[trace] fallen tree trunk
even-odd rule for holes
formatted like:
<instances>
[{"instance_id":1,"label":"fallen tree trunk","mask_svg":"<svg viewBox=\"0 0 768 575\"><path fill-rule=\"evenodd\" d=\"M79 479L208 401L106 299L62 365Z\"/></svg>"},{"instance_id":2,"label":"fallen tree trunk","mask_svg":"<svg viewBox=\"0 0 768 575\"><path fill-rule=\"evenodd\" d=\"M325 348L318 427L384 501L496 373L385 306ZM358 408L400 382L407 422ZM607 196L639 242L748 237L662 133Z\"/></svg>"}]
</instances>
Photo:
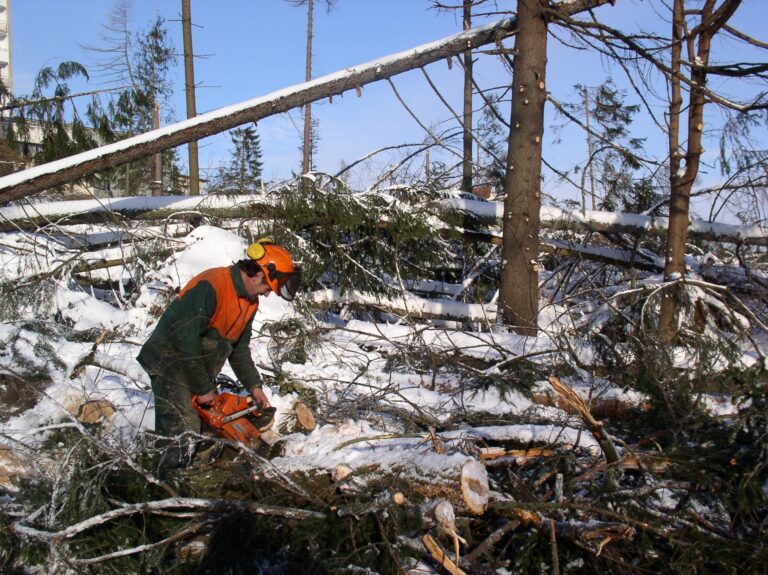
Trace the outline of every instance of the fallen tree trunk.
<instances>
[{"instance_id":1,"label":"fallen tree trunk","mask_svg":"<svg viewBox=\"0 0 768 575\"><path fill-rule=\"evenodd\" d=\"M540 213L541 227L559 229L586 229L594 232L666 235L669 218L626 213L585 210L565 210L550 206L542 206ZM688 235L691 239L700 239L750 245L768 245L768 230L758 225L733 225L694 219L689 222ZM492 225L500 225L503 214L503 203L454 198L439 201L441 206L465 212L476 218L481 224Z\"/></svg>"},{"instance_id":2,"label":"fallen tree trunk","mask_svg":"<svg viewBox=\"0 0 768 575\"><path fill-rule=\"evenodd\" d=\"M223 218L269 217L272 209L270 199L258 196L243 195L239 196L206 196L193 198L184 196L140 197L112 199L53 202L38 206L16 206L0 208L0 231L23 229L45 224L51 219L88 217L92 222L116 212L134 219L159 220L181 213ZM666 231L666 218L654 218L637 214L595 211L568 211L550 207L541 207L541 227L551 229L572 228L613 234L626 233L636 235L650 233L660 235ZM573 242L542 238L539 249L543 252L576 257L609 264L651 271L663 270L663 258L651 259L642 254L604 246L583 245ZM768 230L756 225L743 226L693 220L690 225L688 234L690 238L756 245L768 245ZM479 222L494 225L501 216L499 211L501 204L469 200L447 200L441 203L449 207L466 211L479 218ZM448 235L458 232L466 240L501 245L502 236L498 232L447 228L438 232Z\"/></svg>"}]
</instances>

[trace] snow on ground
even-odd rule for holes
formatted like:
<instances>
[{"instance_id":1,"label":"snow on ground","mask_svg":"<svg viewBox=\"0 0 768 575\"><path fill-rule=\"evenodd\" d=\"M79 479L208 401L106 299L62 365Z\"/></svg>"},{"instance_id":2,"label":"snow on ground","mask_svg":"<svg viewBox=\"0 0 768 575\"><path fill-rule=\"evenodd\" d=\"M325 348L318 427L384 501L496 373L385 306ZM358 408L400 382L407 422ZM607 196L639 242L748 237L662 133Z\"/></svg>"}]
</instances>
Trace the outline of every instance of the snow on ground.
<instances>
[{"instance_id":1,"label":"snow on ground","mask_svg":"<svg viewBox=\"0 0 768 575\"><path fill-rule=\"evenodd\" d=\"M505 441L553 443L584 448L595 456L600 450L590 435L579 428L578 422L555 407L539 407L518 392L501 393L496 389L466 391L455 374L390 369L387 355L398 348L415 349L421 345L438 355L457 352L486 361L498 361L524 354L545 355L556 350L556 336L564 327L562 310L550 305L543 308L539 323L546 328L536 339L503 332L476 333L354 320L326 332L321 342L310 348L306 362L281 364L282 376L315 392L321 405L332 406L313 433L289 435L283 439L283 454L271 461L279 471L329 469L342 465L355 469L372 465L417 476L454 476L469 456L457 448L466 442ZM142 342L149 336L157 319L153 310L164 308L172 294L196 274L210 267L229 265L244 256L246 244L239 236L216 227L201 226L178 242L179 251L151 271L133 307L120 309L61 281L54 282L51 296L38 304L36 318L58 318L48 337L15 323L0 323L0 360L9 367L19 363L53 367L53 381L42 387L35 406L0 423L0 449L35 448L59 426L75 425L79 407L86 401L104 400L116 409L105 418L108 439L130 443L139 431L154 429L154 409L148 378L134 359ZM507 416L524 414L537 424L468 428L441 433L448 451L439 455L427 437L409 435L382 412L388 409L416 415L441 425L459 413L486 413ZM274 370L273 358L283 352L263 329L267 324L297 316L292 305L274 296L262 299L255 321L252 351L256 363L268 373ZM640 404L643 396L616 389L606 381L586 383L575 378L569 382L583 398L612 397ZM281 395L277 387L267 387L265 391L278 410L275 428L281 427L298 397L293 393ZM94 352L93 337L76 338L76 334L90 331L119 333L122 341L102 343ZM11 248L1 249L0 260L5 271L14 266ZM714 411L723 415L733 408L725 401L707 400ZM93 351L93 356L84 370L72 371ZM4 243L21 241L6 234ZM539 382L537 389L545 389L547 382Z\"/></svg>"}]
</instances>

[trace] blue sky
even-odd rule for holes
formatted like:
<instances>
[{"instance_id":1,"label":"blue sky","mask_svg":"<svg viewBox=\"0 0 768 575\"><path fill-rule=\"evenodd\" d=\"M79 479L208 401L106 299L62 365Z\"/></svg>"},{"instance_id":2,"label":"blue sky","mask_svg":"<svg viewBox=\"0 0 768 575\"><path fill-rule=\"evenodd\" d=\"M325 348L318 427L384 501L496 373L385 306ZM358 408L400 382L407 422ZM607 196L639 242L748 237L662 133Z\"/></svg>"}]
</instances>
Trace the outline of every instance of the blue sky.
<instances>
[{"instance_id":1,"label":"blue sky","mask_svg":"<svg viewBox=\"0 0 768 575\"><path fill-rule=\"evenodd\" d=\"M223 2L192 0L194 46L196 54L197 108L200 113L260 96L304 81L306 8L293 7L283 0L230 0ZM314 78L453 34L462 28L459 15L435 12L429 0L337 0L334 10L326 11L321 0L315 14ZM90 67L96 57L82 48L86 45L103 46L103 28L115 3L109 0L12 0L11 12L15 93L28 93L35 73L43 66L74 59ZM423 141L423 132L396 99L387 82L364 86L362 98L352 93L312 107L320 122L319 169L329 172L337 171L343 161L350 162L379 147ZM550 38L547 73L549 90L561 101L573 98L573 84L598 85L611 75L622 85L622 74L591 53L569 49ZM259 122L263 152L267 179L285 178L298 169L301 119L297 111ZM440 129L451 116L419 72L414 70L393 79L403 97L424 122ZM658 0L619 0L615 5L598 8L598 15L616 27L668 30L669 26L655 10ZM181 52L181 0L134 0L129 4L131 29L144 30L157 15L164 17L176 48ZM545 138L545 154L551 158L576 162L585 155L584 136L575 130L562 131L562 144L553 145L554 133L549 129ZM437 62L426 69L454 107L460 111L462 76L458 65L449 70L446 62ZM742 30L760 39L768 10L766 0L745 0L734 21ZM475 71L482 86L499 86L510 83L507 73L494 57L480 55ZM200 143L200 168L212 169L227 158L228 140L225 136L212 137ZM182 58L170 76L176 87L169 114L180 120L185 116ZM637 120L636 135L649 137L649 144L663 154L664 140L648 121ZM560 122L550 108L547 113L547 126ZM96 77L80 89L94 89L102 86ZM514 7L512 0L499 0L499 7ZM628 103L638 103L638 98L630 93ZM658 113L663 113L661 102L655 102ZM742 49L733 42L724 48ZM186 161L185 149L179 156Z\"/></svg>"}]
</instances>

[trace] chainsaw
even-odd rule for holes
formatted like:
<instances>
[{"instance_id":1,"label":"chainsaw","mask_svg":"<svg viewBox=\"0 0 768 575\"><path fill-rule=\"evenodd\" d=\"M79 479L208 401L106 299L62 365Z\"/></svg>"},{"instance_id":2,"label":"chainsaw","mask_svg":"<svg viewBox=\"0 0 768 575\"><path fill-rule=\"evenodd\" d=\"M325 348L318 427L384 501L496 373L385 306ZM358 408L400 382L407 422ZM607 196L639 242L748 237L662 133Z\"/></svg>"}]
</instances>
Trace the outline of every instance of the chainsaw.
<instances>
[{"instance_id":1,"label":"chainsaw","mask_svg":"<svg viewBox=\"0 0 768 575\"><path fill-rule=\"evenodd\" d=\"M226 439L242 443L249 446L255 446L263 432L270 428L273 422L276 408L272 407L263 407L254 404L250 396L246 397L228 392L219 392L210 405L199 404L198 396L192 396L193 406L203 421L218 435Z\"/></svg>"}]
</instances>

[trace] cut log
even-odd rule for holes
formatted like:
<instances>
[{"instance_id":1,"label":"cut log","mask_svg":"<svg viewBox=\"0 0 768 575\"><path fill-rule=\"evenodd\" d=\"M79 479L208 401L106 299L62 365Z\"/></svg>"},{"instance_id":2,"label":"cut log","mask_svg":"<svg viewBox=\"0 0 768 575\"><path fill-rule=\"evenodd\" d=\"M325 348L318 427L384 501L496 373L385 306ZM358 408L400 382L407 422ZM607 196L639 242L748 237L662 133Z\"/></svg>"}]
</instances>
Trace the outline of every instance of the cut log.
<instances>
[{"instance_id":1,"label":"cut log","mask_svg":"<svg viewBox=\"0 0 768 575\"><path fill-rule=\"evenodd\" d=\"M489 488L487 471L484 465L480 462L476 460L468 460L462 468L460 483L462 495L467 508L469 512L475 515L482 515L485 511L487 507L489 499Z\"/></svg>"},{"instance_id":2,"label":"cut log","mask_svg":"<svg viewBox=\"0 0 768 575\"><path fill-rule=\"evenodd\" d=\"M10 492L15 492L19 489L15 482L16 479L33 477L36 473L30 462L34 460L30 458L22 458L9 448L5 446L0 446L0 488Z\"/></svg>"},{"instance_id":3,"label":"cut log","mask_svg":"<svg viewBox=\"0 0 768 575\"><path fill-rule=\"evenodd\" d=\"M279 431L280 435L289 435L298 432L310 432L314 430L316 426L315 418L311 410L302 401L296 401L293 405L291 410L279 424Z\"/></svg>"},{"instance_id":4,"label":"cut log","mask_svg":"<svg viewBox=\"0 0 768 575\"><path fill-rule=\"evenodd\" d=\"M116 411L115 407L107 400L102 399L96 400L88 401L81 406L76 416L78 421L85 424L93 424L98 423L112 416Z\"/></svg>"},{"instance_id":5,"label":"cut log","mask_svg":"<svg viewBox=\"0 0 768 575\"><path fill-rule=\"evenodd\" d=\"M304 431L311 432L316 428L316 422L312 412L302 401L297 401L293 407L297 423Z\"/></svg>"}]
</instances>

